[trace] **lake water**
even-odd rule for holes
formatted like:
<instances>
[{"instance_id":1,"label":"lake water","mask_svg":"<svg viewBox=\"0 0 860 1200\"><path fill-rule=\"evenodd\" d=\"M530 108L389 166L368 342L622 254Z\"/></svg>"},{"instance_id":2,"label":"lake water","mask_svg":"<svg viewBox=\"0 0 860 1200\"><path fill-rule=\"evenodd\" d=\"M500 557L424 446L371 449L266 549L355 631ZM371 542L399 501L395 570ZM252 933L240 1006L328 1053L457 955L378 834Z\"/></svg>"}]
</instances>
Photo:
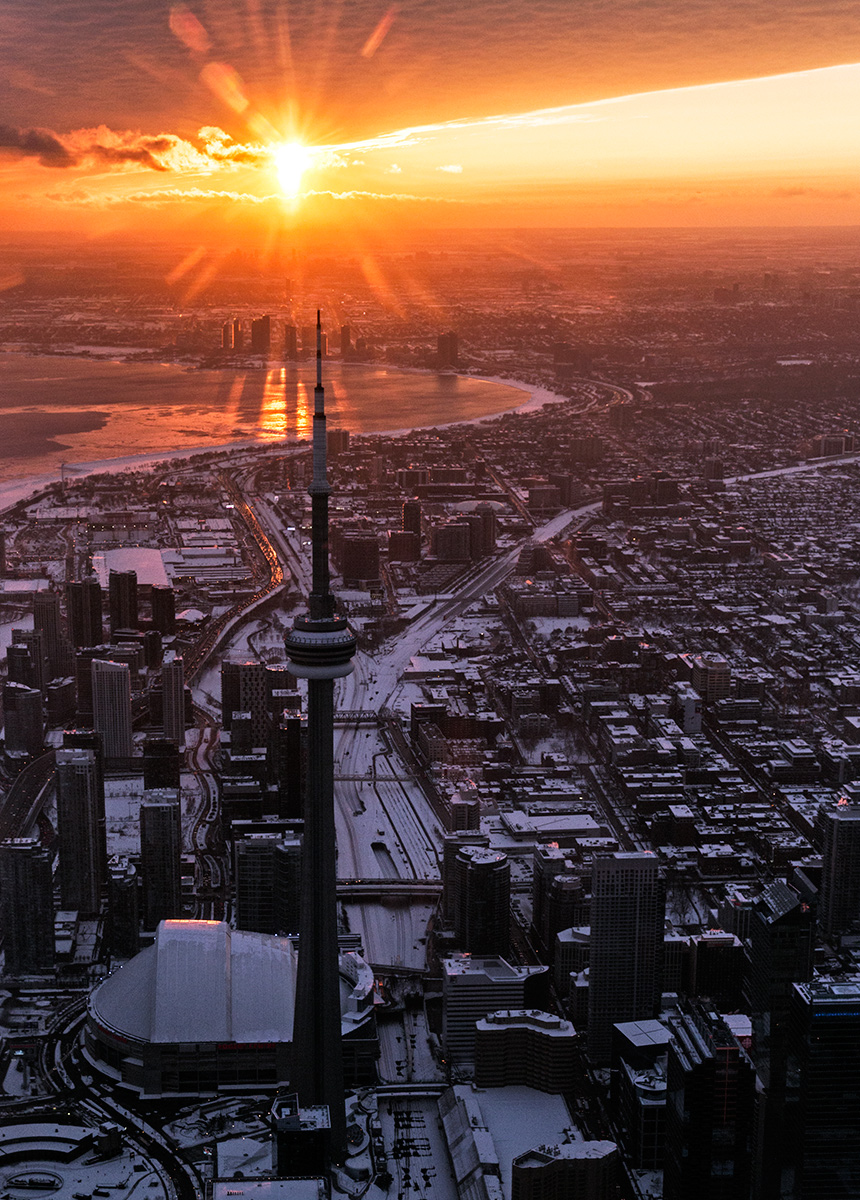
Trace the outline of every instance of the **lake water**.
<instances>
[{"instance_id":1,"label":"lake water","mask_svg":"<svg viewBox=\"0 0 860 1200\"><path fill-rule=\"evenodd\" d=\"M249 439L265 442L310 436L315 365L311 362L259 370L195 370L171 364L134 363L71 357L0 354L0 482L58 470L62 463L87 463L131 455L211 446ZM424 427L488 416L522 405L528 397L521 389L461 376L403 372L392 368L325 363L326 411L331 426L362 432Z\"/></svg>"}]
</instances>

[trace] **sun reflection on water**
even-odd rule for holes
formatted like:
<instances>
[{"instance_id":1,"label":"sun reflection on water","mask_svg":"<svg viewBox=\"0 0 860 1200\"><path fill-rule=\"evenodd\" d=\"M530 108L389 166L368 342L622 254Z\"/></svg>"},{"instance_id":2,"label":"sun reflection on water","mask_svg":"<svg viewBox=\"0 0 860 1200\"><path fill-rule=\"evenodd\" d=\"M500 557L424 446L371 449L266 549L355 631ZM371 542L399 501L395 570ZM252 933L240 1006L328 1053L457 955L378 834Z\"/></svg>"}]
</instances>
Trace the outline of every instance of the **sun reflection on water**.
<instances>
[{"instance_id":1,"label":"sun reflection on water","mask_svg":"<svg viewBox=\"0 0 860 1200\"><path fill-rule=\"evenodd\" d=\"M281 440L292 437L301 439L310 436L312 424L312 410L307 385L291 371L281 366L267 372L261 403L257 436L267 441Z\"/></svg>"}]
</instances>

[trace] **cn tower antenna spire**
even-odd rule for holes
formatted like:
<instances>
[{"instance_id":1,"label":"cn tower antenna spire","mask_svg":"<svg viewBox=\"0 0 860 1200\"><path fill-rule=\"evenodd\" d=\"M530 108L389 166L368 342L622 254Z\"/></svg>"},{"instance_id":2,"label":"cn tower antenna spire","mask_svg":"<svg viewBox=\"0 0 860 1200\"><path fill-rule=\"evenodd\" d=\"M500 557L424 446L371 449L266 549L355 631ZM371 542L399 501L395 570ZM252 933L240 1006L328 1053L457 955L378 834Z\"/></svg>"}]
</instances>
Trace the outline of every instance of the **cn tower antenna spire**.
<instances>
[{"instance_id":1,"label":"cn tower antenna spire","mask_svg":"<svg viewBox=\"0 0 860 1200\"><path fill-rule=\"evenodd\" d=\"M322 377L322 318L317 310L317 366L312 436L313 476L308 490L311 500L312 579L307 615L298 616L284 642L293 675L308 680L308 784L305 798L300 929L293 1039L293 1084L303 1106L328 1105L330 1116L330 1158L341 1162L346 1144L338 937L338 920L334 804L334 680L352 673L356 642L344 618L335 615L335 604L330 585L328 500L331 489L327 478L326 423Z\"/></svg>"},{"instance_id":2,"label":"cn tower antenna spire","mask_svg":"<svg viewBox=\"0 0 860 1200\"><path fill-rule=\"evenodd\" d=\"M316 362L317 366L316 385L316 389L322 389L322 342L321 319L321 310L317 309L317 314L316 339Z\"/></svg>"},{"instance_id":3,"label":"cn tower antenna spire","mask_svg":"<svg viewBox=\"0 0 860 1200\"><path fill-rule=\"evenodd\" d=\"M322 335L320 310L317 310L317 340L316 379L312 433L313 474L309 491L312 507L312 590L308 601L311 618L329 619L333 616L334 602L330 590L329 557L329 528L328 501L330 487L327 476L327 434L325 410L325 395L322 379Z\"/></svg>"}]
</instances>

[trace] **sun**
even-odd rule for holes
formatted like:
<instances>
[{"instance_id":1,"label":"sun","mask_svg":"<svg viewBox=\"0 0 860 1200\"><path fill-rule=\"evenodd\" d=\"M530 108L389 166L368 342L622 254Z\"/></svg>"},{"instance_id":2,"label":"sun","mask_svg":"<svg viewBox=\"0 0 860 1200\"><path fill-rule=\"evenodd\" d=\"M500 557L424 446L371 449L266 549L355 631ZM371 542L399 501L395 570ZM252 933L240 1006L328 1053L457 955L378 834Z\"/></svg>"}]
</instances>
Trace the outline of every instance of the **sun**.
<instances>
[{"instance_id":1,"label":"sun","mask_svg":"<svg viewBox=\"0 0 860 1200\"><path fill-rule=\"evenodd\" d=\"M298 194L303 174L310 164L311 154L309 148L297 142L291 142L282 144L273 148L273 155L281 188L286 197L294 198Z\"/></svg>"}]
</instances>

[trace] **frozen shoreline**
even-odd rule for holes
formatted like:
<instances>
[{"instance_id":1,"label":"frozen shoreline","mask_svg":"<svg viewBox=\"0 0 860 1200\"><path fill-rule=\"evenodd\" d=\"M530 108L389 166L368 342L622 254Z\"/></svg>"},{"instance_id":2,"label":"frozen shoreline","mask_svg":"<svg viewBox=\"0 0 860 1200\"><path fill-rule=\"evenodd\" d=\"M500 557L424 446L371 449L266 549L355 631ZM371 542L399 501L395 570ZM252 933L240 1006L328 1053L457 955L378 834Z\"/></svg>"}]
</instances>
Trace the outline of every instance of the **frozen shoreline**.
<instances>
[{"instance_id":1,"label":"frozen shoreline","mask_svg":"<svg viewBox=\"0 0 860 1200\"><path fill-rule=\"evenodd\" d=\"M233 442L207 444L78 463L65 463L66 473L72 480L96 474L115 473L134 468L148 468L172 459L186 459L196 455L246 449L269 449L273 452L283 449L283 444L274 445L260 439L246 439ZM492 414L423 427L419 426L372 432L361 436L380 438L402 436L423 428L449 428L460 425L474 425L496 420L508 413L520 414L536 411L548 403L559 402L569 399L547 389L536 387L523 381L494 376L463 375L462 378L498 384L527 393L529 398L520 405ZM9 481L0 485L0 513L48 486L61 481L61 471L54 471ZM417 368L395 368L406 373L433 374Z\"/></svg>"}]
</instances>

